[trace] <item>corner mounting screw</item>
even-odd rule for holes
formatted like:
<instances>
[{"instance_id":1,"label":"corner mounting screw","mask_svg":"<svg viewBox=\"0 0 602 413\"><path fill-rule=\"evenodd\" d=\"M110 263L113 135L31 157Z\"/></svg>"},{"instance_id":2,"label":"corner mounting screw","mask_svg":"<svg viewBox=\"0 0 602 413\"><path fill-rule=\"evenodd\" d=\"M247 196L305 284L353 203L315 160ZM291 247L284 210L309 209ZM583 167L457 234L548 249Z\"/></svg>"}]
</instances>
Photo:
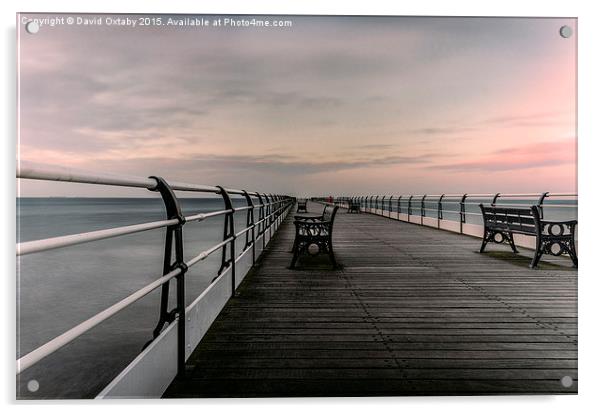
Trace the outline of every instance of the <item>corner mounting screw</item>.
<instances>
[{"instance_id":1,"label":"corner mounting screw","mask_svg":"<svg viewBox=\"0 0 602 413\"><path fill-rule=\"evenodd\" d=\"M562 38L568 38L572 36L573 32L572 28L569 26L565 25L560 28L559 32Z\"/></svg>"},{"instance_id":2,"label":"corner mounting screw","mask_svg":"<svg viewBox=\"0 0 602 413\"><path fill-rule=\"evenodd\" d=\"M25 30L30 34L37 34L40 29L40 28L39 24L35 21L29 21L25 26Z\"/></svg>"}]
</instances>

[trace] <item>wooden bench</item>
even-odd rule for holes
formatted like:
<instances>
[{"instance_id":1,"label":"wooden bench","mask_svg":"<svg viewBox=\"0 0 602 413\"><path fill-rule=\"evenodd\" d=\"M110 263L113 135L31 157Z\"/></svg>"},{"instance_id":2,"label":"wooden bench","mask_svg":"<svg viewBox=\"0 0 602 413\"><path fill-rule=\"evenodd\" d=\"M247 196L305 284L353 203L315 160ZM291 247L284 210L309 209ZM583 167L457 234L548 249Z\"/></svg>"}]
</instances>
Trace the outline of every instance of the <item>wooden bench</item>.
<instances>
[{"instance_id":1,"label":"wooden bench","mask_svg":"<svg viewBox=\"0 0 602 413\"><path fill-rule=\"evenodd\" d=\"M515 253L519 252L514 243L513 233L536 237L535 253L529 267L536 268L543 254L550 254L556 256L568 254L576 268L578 264L575 242L575 229L577 224L577 220L565 221L546 221L541 219L539 209L536 205L529 208L511 208L480 205L483 217L484 231L480 253L484 252L487 243L492 242L499 244L507 242Z\"/></svg>"},{"instance_id":2,"label":"wooden bench","mask_svg":"<svg viewBox=\"0 0 602 413\"><path fill-rule=\"evenodd\" d=\"M361 213L359 200L352 199L348 201L348 208L347 213Z\"/></svg>"},{"instance_id":3,"label":"wooden bench","mask_svg":"<svg viewBox=\"0 0 602 413\"><path fill-rule=\"evenodd\" d=\"M289 268L294 268L297 260L301 254L306 253L310 255L316 255L320 253L327 253L334 269L337 265L334 255L332 241L333 224L336 213L339 207L337 206L327 205L321 217L317 216L311 216L307 217L299 216L295 216L294 224L296 233L292 250L293 257ZM312 245L317 246L317 251L313 252L309 250Z\"/></svg>"},{"instance_id":4,"label":"wooden bench","mask_svg":"<svg viewBox=\"0 0 602 413\"><path fill-rule=\"evenodd\" d=\"M297 207L297 211L295 212L307 212L307 200L305 199L303 200L298 200Z\"/></svg>"}]
</instances>

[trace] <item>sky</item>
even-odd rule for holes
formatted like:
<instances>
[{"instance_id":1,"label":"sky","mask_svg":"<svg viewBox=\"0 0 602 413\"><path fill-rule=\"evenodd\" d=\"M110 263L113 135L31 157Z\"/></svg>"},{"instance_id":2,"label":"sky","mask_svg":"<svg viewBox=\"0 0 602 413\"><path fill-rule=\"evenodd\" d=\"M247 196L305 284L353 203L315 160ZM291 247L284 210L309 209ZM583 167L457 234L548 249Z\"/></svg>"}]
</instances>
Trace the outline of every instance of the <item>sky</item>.
<instances>
[{"instance_id":1,"label":"sky","mask_svg":"<svg viewBox=\"0 0 602 413\"><path fill-rule=\"evenodd\" d=\"M276 16L256 16L262 19L291 21L290 27L224 27L224 16L188 16L208 19L209 27L166 26L169 18L177 20L187 16L160 16L162 26L108 26L109 15L53 15L57 17L101 17L98 25L69 24L41 25L38 34L28 34L23 23L29 18L42 19L51 15L22 14L19 29L19 125L18 160L41 165L141 176L160 175L169 180L304 196L309 195L577 192L576 159L576 19ZM97 186L20 180L19 196L148 196L139 189L102 188ZM572 27L574 34L566 39L558 33L563 24ZM233 20L251 20L253 16L229 16ZM210 26L218 18L223 26Z\"/></svg>"}]
</instances>

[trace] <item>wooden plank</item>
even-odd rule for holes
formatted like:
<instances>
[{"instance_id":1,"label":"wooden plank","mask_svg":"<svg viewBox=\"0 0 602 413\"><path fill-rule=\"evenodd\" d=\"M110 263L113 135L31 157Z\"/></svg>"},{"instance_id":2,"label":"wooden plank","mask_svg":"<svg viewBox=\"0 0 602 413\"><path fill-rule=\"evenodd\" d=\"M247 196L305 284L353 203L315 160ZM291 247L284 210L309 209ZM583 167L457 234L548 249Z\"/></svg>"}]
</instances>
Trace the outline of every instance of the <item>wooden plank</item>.
<instances>
[{"instance_id":1,"label":"wooden plank","mask_svg":"<svg viewBox=\"0 0 602 413\"><path fill-rule=\"evenodd\" d=\"M307 340L299 341L289 341L285 340L275 341L249 340L246 336L243 340L235 341L213 341L207 340L200 344L199 349L216 352L220 351L224 353L236 351L280 349L284 350L307 349L325 349L338 350L375 349L379 350L385 348L382 341L366 340L362 341L332 340L319 340L318 336L312 341ZM573 355L576 357L577 349L575 343L563 342L477 342L473 341L467 342L433 342L421 341L419 347L425 350L429 349L442 350L463 350L474 351L485 350L489 351L496 350L522 351L527 350L563 350L562 357ZM388 342L386 346L387 350L400 349L413 350L417 348L416 342L400 342ZM515 357L519 353L512 353Z\"/></svg>"},{"instance_id":2,"label":"wooden plank","mask_svg":"<svg viewBox=\"0 0 602 413\"><path fill-rule=\"evenodd\" d=\"M195 370L214 369L218 371L222 369L295 369L324 368L332 369L353 367L358 368L391 368L395 365L396 359L392 358L366 359L359 358L301 359L273 358L269 359L265 358L261 359L246 358L236 359L229 357L213 357L205 359L200 359L195 366ZM573 370L577 369L577 359L546 359L526 360L522 358L508 359L486 358L477 359L407 359L402 362L405 368L430 370L439 368L456 369L545 369L552 370L556 369ZM195 378L201 377L194 374Z\"/></svg>"},{"instance_id":3,"label":"wooden plank","mask_svg":"<svg viewBox=\"0 0 602 413\"><path fill-rule=\"evenodd\" d=\"M325 397L330 396L349 397L361 395L368 396L432 395L497 395L520 394L532 395L539 394L554 394L575 393L578 386L578 381L574 381L570 389L562 386L559 380L422 380L396 379L351 379L317 380L291 379L287 380L279 379L264 380L248 379L214 379L188 380L170 390L164 397L268 397L276 395L283 397Z\"/></svg>"},{"instance_id":4,"label":"wooden plank","mask_svg":"<svg viewBox=\"0 0 602 413\"><path fill-rule=\"evenodd\" d=\"M446 368L428 369L400 368L392 361L389 366L381 368L356 368L350 367L328 368L300 368L296 366L292 368L223 368L213 369L199 368L192 372L194 380L203 379L253 379L257 380L274 379L303 379L307 380L336 379L340 380L349 379L361 380L372 379L395 379L404 378L408 379L447 380L463 380L472 379L495 380L554 380L564 376L576 377L576 369L535 369L523 368L519 369L505 368L470 369L466 368Z\"/></svg>"}]
</instances>

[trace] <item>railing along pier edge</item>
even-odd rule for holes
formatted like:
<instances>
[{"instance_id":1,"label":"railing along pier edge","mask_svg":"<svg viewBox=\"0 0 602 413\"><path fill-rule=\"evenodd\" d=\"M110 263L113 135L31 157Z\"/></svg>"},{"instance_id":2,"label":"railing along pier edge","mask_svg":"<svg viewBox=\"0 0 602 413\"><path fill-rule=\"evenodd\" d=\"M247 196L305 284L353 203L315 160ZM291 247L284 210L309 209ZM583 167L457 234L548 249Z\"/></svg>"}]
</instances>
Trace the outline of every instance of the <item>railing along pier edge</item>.
<instances>
[{"instance_id":1,"label":"railing along pier edge","mask_svg":"<svg viewBox=\"0 0 602 413\"><path fill-rule=\"evenodd\" d=\"M234 295L239 284L253 266L290 210L295 201L294 197L213 186L173 182L154 176L146 178L68 170L21 163L18 167L16 177L22 179L67 182L135 188L145 188L160 194L165 207L166 220L132 225L21 243L17 244L17 257L24 255L157 229L166 228L162 275L151 283L18 359L15 366L17 375L60 349L83 334L160 287L161 293L159 320L152 334L152 339L145 344L140 354L100 392L97 398L159 397L176 376L185 374L185 362L230 297ZM220 215L224 217L223 241L185 261L183 257L184 245L182 230L187 223L198 222ZM185 277L188 269L221 249L222 264L216 278L189 306L185 306ZM222 196L225 209L184 216L176 191L209 193ZM169 284L174 277L176 281L176 307L168 310ZM236 233L234 214L243 211L247 213L246 227ZM243 196L247 206L234 208L230 195ZM241 253L236 254L236 240L245 234L245 244ZM260 202L255 206L251 197L256 197ZM257 208L260 219L253 219Z\"/></svg>"},{"instance_id":2,"label":"railing along pier edge","mask_svg":"<svg viewBox=\"0 0 602 413\"><path fill-rule=\"evenodd\" d=\"M577 208L577 194L544 192L521 194L517 193L473 194L468 193L454 194L428 194L384 195L344 196L334 197L313 197L312 199L321 202L332 202L346 209L352 201L360 206L360 211L392 219L475 237L483 237L483 225L467 221L467 216L481 216L480 212L466 210L468 206L474 206L481 202L496 205L510 205L516 207L530 207L534 205L538 207L542 218L544 214L544 208ZM534 238L517 234L515 241L517 245L527 248L533 249L535 245ZM550 204L545 202L551 198L560 199L575 199L575 204ZM429 208L427 204L436 204L436 208ZM453 215L458 219L448 219ZM470 202L472 198L480 201ZM452 204L456 208L449 208ZM430 217L426 212L432 213Z\"/></svg>"}]
</instances>

